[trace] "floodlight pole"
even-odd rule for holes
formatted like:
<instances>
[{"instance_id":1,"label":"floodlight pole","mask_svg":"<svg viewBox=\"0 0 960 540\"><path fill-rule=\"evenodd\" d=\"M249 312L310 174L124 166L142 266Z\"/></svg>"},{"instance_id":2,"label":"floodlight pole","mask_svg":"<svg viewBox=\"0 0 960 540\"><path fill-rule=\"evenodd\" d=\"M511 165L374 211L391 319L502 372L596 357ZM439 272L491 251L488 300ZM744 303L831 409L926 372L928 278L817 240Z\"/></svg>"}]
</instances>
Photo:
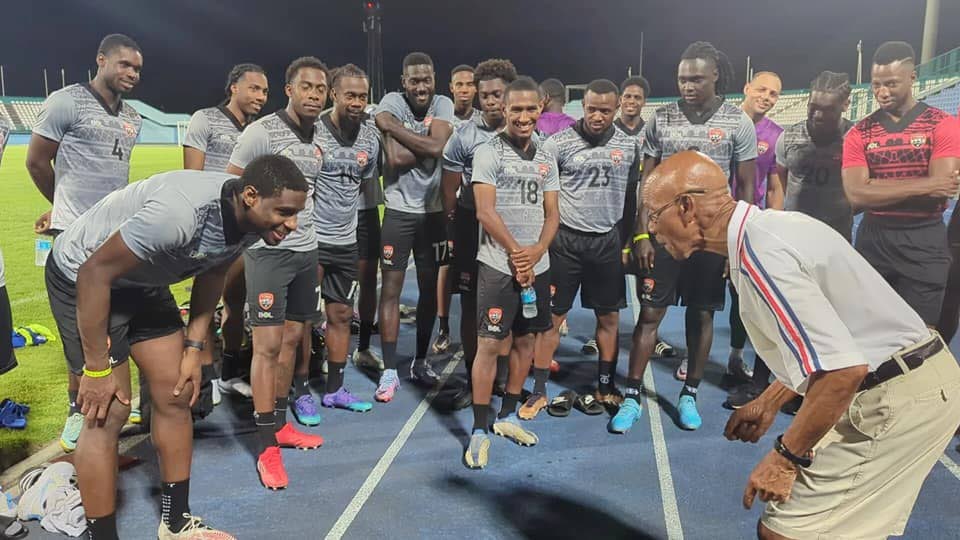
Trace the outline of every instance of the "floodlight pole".
<instances>
[{"instance_id":1,"label":"floodlight pole","mask_svg":"<svg viewBox=\"0 0 960 540\"><path fill-rule=\"evenodd\" d=\"M47 73L47 69L43 67L43 76L45 92L45 96L49 96L49 90Z\"/></svg>"},{"instance_id":2,"label":"floodlight pole","mask_svg":"<svg viewBox=\"0 0 960 540\"><path fill-rule=\"evenodd\" d=\"M384 94L382 43L382 12L380 0L362 0L365 14L363 30L367 37L367 72L370 84L370 98L372 102L378 102Z\"/></svg>"},{"instance_id":3,"label":"floodlight pole","mask_svg":"<svg viewBox=\"0 0 960 540\"><path fill-rule=\"evenodd\" d=\"M937 38L939 22L940 0L926 0L926 8L923 26L921 59L921 63L925 63L932 59L936 54L937 46Z\"/></svg>"},{"instance_id":4,"label":"floodlight pole","mask_svg":"<svg viewBox=\"0 0 960 540\"><path fill-rule=\"evenodd\" d=\"M862 40L859 40L857 46L857 61L856 80L856 84L858 85L862 84Z\"/></svg>"}]
</instances>

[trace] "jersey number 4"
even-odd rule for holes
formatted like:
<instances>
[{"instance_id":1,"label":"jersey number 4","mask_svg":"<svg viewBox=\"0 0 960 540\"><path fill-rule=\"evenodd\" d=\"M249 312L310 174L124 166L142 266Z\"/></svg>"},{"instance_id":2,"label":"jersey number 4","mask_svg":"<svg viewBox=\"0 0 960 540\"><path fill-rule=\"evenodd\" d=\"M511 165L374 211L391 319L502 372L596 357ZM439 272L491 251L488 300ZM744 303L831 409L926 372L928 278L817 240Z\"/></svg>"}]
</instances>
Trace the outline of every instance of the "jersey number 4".
<instances>
[{"instance_id":1,"label":"jersey number 4","mask_svg":"<svg viewBox=\"0 0 960 540\"><path fill-rule=\"evenodd\" d=\"M123 161L123 149L120 145L120 139L116 137L113 149L111 154L117 156L119 160Z\"/></svg>"}]
</instances>

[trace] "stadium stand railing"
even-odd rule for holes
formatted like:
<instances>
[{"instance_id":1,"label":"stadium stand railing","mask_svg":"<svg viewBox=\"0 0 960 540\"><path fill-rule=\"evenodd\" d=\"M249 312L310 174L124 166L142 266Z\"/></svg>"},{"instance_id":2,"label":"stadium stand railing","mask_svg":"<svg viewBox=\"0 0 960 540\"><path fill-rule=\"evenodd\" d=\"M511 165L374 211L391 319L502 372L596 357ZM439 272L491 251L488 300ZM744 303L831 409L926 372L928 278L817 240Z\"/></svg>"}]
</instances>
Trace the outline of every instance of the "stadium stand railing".
<instances>
[{"instance_id":1,"label":"stadium stand railing","mask_svg":"<svg viewBox=\"0 0 960 540\"><path fill-rule=\"evenodd\" d=\"M183 123L189 121L190 116L185 114L172 114L163 112L139 100L126 100L143 118L143 124L138 142L145 144L178 144L178 123ZM0 102L0 112L10 119L14 126L13 133L22 136L12 139L13 144L20 142L36 123L44 99L35 97L1 97Z\"/></svg>"},{"instance_id":2,"label":"stadium stand railing","mask_svg":"<svg viewBox=\"0 0 960 540\"><path fill-rule=\"evenodd\" d=\"M952 114L956 114L960 105L960 47L940 55L916 67L918 77L914 87L914 94L918 99ZM787 90L783 92L776 106L767 116L784 126L802 121L806 118L809 90ZM876 108L870 84L853 85L851 93L851 104L845 116L850 119L857 120L873 112ZM642 118L649 120L656 109L668 103L676 101L679 97L649 98L641 112ZM581 99L567 102L564 109L566 113L576 118L584 116ZM739 106L743 98L743 94L726 94L726 99ZM570 85L569 88L581 91L587 85Z\"/></svg>"}]
</instances>

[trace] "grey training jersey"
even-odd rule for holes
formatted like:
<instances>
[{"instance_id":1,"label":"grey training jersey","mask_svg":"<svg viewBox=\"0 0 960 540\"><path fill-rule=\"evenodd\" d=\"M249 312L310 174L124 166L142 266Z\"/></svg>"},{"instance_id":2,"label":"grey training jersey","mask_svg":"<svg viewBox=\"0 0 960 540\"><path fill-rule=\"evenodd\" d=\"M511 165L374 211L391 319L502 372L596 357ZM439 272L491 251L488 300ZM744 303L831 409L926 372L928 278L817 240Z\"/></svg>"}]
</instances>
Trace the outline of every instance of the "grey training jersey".
<instances>
[{"instance_id":1,"label":"grey training jersey","mask_svg":"<svg viewBox=\"0 0 960 540\"><path fill-rule=\"evenodd\" d=\"M372 182L363 182L361 185L361 198L359 208L361 210L365 210L377 208L384 203L383 189L380 176ZM376 157L378 168L378 174L382 169L382 140L380 132L376 127L374 116L367 114L365 118L364 123L373 129L378 139L378 145L381 149L381 151Z\"/></svg>"},{"instance_id":2,"label":"grey training jersey","mask_svg":"<svg viewBox=\"0 0 960 540\"><path fill-rule=\"evenodd\" d=\"M416 166L390 182L385 188L386 207L394 210L411 213L425 213L442 211L442 205L440 184L441 176L441 167L437 159L427 158L419 161ZM402 93L392 92L385 95L375 112L375 116L386 111L396 117L408 129L417 134L424 136L428 135L433 121L438 120L453 124L453 102L445 96L435 95L424 117L420 118L415 117Z\"/></svg>"},{"instance_id":3,"label":"grey training jersey","mask_svg":"<svg viewBox=\"0 0 960 540\"><path fill-rule=\"evenodd\" d=\"M853 212L844 192L841 173L843 142L843 135L838 136L832 143L820 146L815 143L808 132L806 120L785 128L776 145L776 163L789 170L785 198L785 210L802 212L826 223L849 239L852 232ZM841 134L845 134L854 124L843 119Z\"/></svg>"},{"instance_id":4,"label":"grey training jersey","mask_svg":"<svg viewBox=\"0 0 960 540\"><path fill-rule=\"evenodd\" d=\"M542 145L532 141L527 153L511 145L505 134L501 134L479 147L475 153L472 182L494 185L496 189L496 210L513 237L522 246L533 245L539 241L545 218L543 199L544 192L558 191L560 187L555 156L546 151ZM477 260L507 275L512 275L506 250L481 228ZM545 253L533 270L538 275L550 269L549 254Z\"/></svg>"},{"instance_id":5,"label":"grey training jersey","mask_svg":"<svg viewBox=\"0 0 960 540\"><path fill-rule=\"evenodd\" d=\"M277 246L270 246L263 242L258 242L252 249L284 249L292 251L305 252L316 248L317 242L313 224L313 191L319 177L323 159L323 155L317 140L315 126L311 126L309 132L298 127L287 115L286 110L280 110L250 124L240 136L228 162L242 169L256 158L268 154L281 155L292 159L306 179L308 186L307 202L304 209L297 215L297 228L293 231Z\"/></svg>"},{"instance_id":6,"label":"grey training jersey","mask_svg":"<svg viewBox=\"0 0 960 540\"><path fill-rule=\"evenodd\" d=\"M205 153L204 165L203 170L221 172L225 171L238 138L245 126L223 105L218 106L202 109L195 112L191 118L185 136L183 145Z\"/></svg>"},{"instance_id":7,"label":"grey training jersey","mask_svg":"<svg viewBox=\"0 0 960 540\"><path fill-rule=\"evenodd\" d=\"M481 111L475 108L471 108L471 114L466 118L461 118L454 113L453 117L452 122L454 129L456 129L467 123L473 122L480 121L482 115Z\"/></svg>"},{"instance_id":8,"label":"grey training jersey","mask_svg":"<svg viewBox=\"0 0 960 540\"><path fill-rule=\"evenodd\" d=\"M1 115L0 116L0 162L2 162L3 153L10 133L12 130L12 126L8 119ZM3 256L0 250L0 288L5 287L5 277Z\"/></svg>"},{"instance_id":9,"label":"grey training jersey","mask_svg":"<svg viewBox=\"0 0 960 540\"><path fill-rule=\"evenodd\" d=\"M644 154L664 160L673 155L686 150L695 149L705 154L718 164L729 179L733 164L757 158L757 143L755 127L751 119L738 107L719 99L717 104L702 115L698 115L681 102L671 103L657 109L652 119L645 125L643 149Z\"/></svg>"},{"instance_id":10,"label":"grey training jersey","mask_svg":"<svg viewBox=\"0 0 960 540\"><path fill-rule=\"evenodd\" d=\"M629 186L636 187L642 151L635 138L612 126L595 144L585 140L581 120L574 125L555 134L545 142L545 149L556 157L559 171L560 187L559 202L561 223L575 230L594 233L605 233L613 229L623 218L625 197Z\"/></svg>"},{"instance_id":11,"label":"grey training jersey","mask_svg":"<svg viewBox=\"0 0 960 540\"><path fill-rule=\"evenodd\" d=\"M79 267L111 236L118 231L126 246L142 261L141 265L115 282L112 287L157 287L170 285L232 261L257 240L259 235L240 233L233 212L233 194L241 189L239 181L224 173L184 170L161 173L111 193L85 213L54 242L51 254L60 270L72 281L76 281Z\"/></svg>"},{"instance_id":12,"label":"grey training jersey","mask_svg":"<svg viewBox=\"0 0 960 540\"><path fill-rule=\"evenodd\" d=\"M318 242L335 245L355 245L361 187L365 184L379 182L378 176L377 157L379 153L379 138L375 129L362 122L355 140L350 140L332 123L330 114L323 115L317 123L315 140L322 151L323 158L322 167L313 194L314 203L313 222Z\"/></svg>"},{"instance_id":13,"label":"grey training jersey","mask_svg":"<svg viewBox=\"0 0 960 540\"><path fill-rule=\"evenodd\" d=\"M127 185L129 181L130 156L141 128L142 118L131 106L121 100L117 111L111 110L106 102L87 83L70 85L54 92L43 103L33 133L58 143L59 147L55 159L55 189L50 228L63 231L88 209L108 194Z\"/></svg>"},{"instance_id":14,"label":"grey training jersey","mask_svg":"<svg viewBox=\"0 0 960 540\"><path fill-rule=\"evenodd\" d=\"M475 208L471 180L473 172L473 166L474 156L477 149L496 135L498 130L487 127L480 115L469 121L461 124L455 131L444 147L442 170L461 173L461 187L459 191L458 203L463 207L471 209Z\"/></svg>"}]
</instances>

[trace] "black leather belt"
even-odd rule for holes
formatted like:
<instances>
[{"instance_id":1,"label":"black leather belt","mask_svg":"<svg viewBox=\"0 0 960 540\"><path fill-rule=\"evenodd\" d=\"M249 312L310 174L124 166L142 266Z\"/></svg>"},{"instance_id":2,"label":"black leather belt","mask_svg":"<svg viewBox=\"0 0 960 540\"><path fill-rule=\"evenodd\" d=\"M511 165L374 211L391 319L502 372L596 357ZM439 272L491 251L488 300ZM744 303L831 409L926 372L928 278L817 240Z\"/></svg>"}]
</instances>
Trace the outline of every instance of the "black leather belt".
<instances>
[{"instance_id":1,"label":"black leather belt","mask_svg":"<svg viewBox=\"0 0 960 540\"><path fill-rule=\"evenodd\" d=\"M927 342L900 356L909 372L921 366L925 360L942 351L945 345L939 335L936 335ZM868 374L861 383L858 391L866 391L905 373L897 361L891 358L880 365L875 371Z\"/></svg>"}]
</instances>

